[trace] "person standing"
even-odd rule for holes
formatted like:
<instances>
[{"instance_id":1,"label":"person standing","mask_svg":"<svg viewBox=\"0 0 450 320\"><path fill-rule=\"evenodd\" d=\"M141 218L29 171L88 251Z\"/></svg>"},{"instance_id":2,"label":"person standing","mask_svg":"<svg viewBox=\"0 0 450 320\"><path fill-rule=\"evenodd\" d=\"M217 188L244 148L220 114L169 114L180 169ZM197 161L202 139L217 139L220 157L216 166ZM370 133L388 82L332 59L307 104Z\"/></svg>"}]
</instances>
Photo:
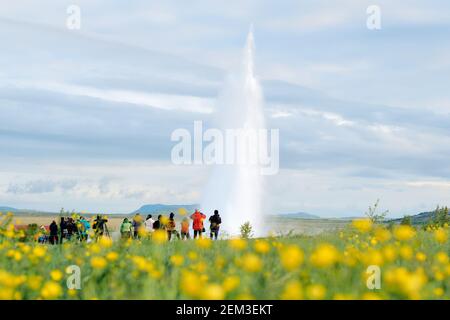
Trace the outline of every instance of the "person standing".
<instances>
[{"instance_id":1,"label":"person standing","mask_svg":"<svg viewBox=\"0 0 450 320\"><path fill-rule=\"evenodd\" d=\"M124 219L120 227L121 238L124 239L130 239L133 233L133 227L132 223L127 219L129 218L124 218Z\"/></svg>"},{"instance_id":2,"label":"person standing","mask_svg":"<svg viewBox=\"0 0 450 320\"><path fill-rule=\"evenodd\" d=\"M210 226L210 238L213 239L217 240L221 222L222 224L221 218L219 214L218 210L215 210L213 215L209 218Z\"/></svg>"},{"instance_id":3,"label":"person standing","mask_svg":"<svg viewBox=\"0 0 450 320\"><path fill-rule=\"evenodd\" d=\"M174 233L179 240L180 236L176 230L176 224L174 218L174 214L172 211L169 216L169 219L167 223L166 228L168 235L168 239L170 242L172 235Z\"/></svg>"},{"instance_id":4,"label":"person standing","mask_svg":"<svg viewBox=\"0 0 450 320\"><path fill-rule=\"evenodd\" d=\"M58 243L58 227L57 223L53 220L49 227L50 234L49 237L49 243L53 245Z\"/></svg>"},{"instance_id":5,"label":"person standing","mask_svg":"<svg viewBox=\"0 0 450 320\"><path fill-rule=\"evenodd\" d=\"M61 217L60 222L60 234L59 243L61 244L63 243L63 239L66 237L67 233L67 224L64 218L65 217Z\"/></svg>"},{"instance_id":6,"label":"person standing","mask_svg":"<svg viewBox=\"0 0 450 320\"><path fill-rule=\"evenodd\" d=\"M189 222L188 218L185 217L182 221L181 224L181 239L183 240L188 239L190 238L189 229Z\"/></svg>"},{"instance_id":7,"label":"person standing","mask_svg":"<svg viewBox=\"0 0 450 320\"><path fill-rule=\"evenodd\" d=\"M154 231L153 228L153 224L156 222L152 219L152 215L150 214L149 214L146 219L144 223L146 231L149 233L150 233Z\"/></svg>"},{"instance_id":8,"label":"person standing","mask_svg":"<svg viewBox=\"0 0 450 320\"><path fill-rule=\"evenodd\" d=\"M204 232L203 220L207 217L197 209L195 211L190 217L193 221L194 239L198 236L201 238L202 238L202 232Z\"/></svg>"},{"instance_id":9,"label":"person standing","mask_svg":"<svg viewBox=\"0 0 450 320\"><path fill-rule=\"evenodd\" d=\"M162 220L163 220L163 219L162 215L158 215L158 219L154 222L153 227L154 230L158 230L162 229L163 231L165 228L165 226Z\"/></svg>"},{"instance_id":10,"label":"person standing","mask_svg":"<svg viewBox=\"0 0 450 320\"><path fill-rule=\"evenodd\" d=\"M81 242L89 240L88 239L88 234L91 227L89 222L83 217L80 217L79 220L77 227L77 229L79 233L80 240Z\"/></svg>"},{"instance_id":11,"label":"person standing","mask_svg":"<svg viewBox=\"0 0 450 320\"><path fill-rule=\"evenodd\" d=\"M67 223L66 222L67 234L67 239L70 241L72 237L72 236L75 232L75 225L73 219L74 218L69 217Z\"/></svg>"},{"instance_id":12,"label":"person standing","mask_svg":"<svg viewBox=\"0 0 450 320\"><path fill-rule=\"evenodd\" d=\"M134 238L137 239L139 238L139 232L143 224L143 220L141 215L138 212L134 217L132 222L134 233Z\"/></svg>"}]
</instances>

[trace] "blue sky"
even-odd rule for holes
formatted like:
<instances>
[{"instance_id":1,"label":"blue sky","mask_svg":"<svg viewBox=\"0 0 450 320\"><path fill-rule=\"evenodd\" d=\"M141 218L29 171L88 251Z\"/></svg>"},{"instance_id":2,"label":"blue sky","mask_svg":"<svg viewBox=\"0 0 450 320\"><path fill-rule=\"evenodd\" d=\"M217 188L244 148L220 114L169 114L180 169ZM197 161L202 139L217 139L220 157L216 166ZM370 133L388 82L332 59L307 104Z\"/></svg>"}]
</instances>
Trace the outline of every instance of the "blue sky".
<instances>
[{"instance_id":1,"label":"blue sky","mask_svg":"<svg viewBox=\"0 0 450 320\"><path fill-rule=\"evenodd\" d=\"M264 90L266 119L270 128L280 128L281 168L279 175L267 177L265 206L270 213L304 211L325 216L346 216L360 214L379 198L381 207L390 210L392 216L411 214L450 203L450 3L446 1L366 1L362 0L328 1L150 1L44 1L18 0L0 8L0 205L49 210L69 209L108 212L130 212L145 203L194 203L200 201L202 188L207 180L209 167L172 166L170 159L170 132L179 127L191 128L194 120L210 121L216 109L216 98L226 75L239 62L249 25L254 24L256 47L256 69ZM366 29L366 8L373 4L380 5L382 30L373 31ZM67 6L75 3L81 7L81 30L66 29Z\"/></svg>"}]
</instances>

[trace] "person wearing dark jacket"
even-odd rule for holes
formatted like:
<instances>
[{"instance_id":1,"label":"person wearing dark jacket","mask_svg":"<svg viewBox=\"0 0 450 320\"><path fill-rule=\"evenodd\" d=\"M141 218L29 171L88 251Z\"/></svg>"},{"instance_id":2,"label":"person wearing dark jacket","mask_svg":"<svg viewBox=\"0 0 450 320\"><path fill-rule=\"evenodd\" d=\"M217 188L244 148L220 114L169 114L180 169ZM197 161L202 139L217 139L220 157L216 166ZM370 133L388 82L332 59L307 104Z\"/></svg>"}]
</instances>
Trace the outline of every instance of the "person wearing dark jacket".
<instances>
[{"instance_id":1,"label":"person wearing dark jacket","mask_svg":"<svg viewBox=\"0 0 450 320\"><path fill-rule=\"evenodd\" d=\"M219 214L218 210L215 210L213 215L209 218L210 226L210 238L213 239L213 237L217 240L221 222L222 224L221 218Z\"/></svg>"},{"instance_id":2,"label":"person wearing dark jacket","mask_svg":"<svg viewBox=\"0 0 450 320\"><path fill-rule=\"evenodd\" d=\"M63 243L63 239L66 237L67 233L67 224L64 218L65 217L61 217L60 226L59 243L61 244Z\"/></svg>"},{"instance_id":3,"label":"person wearing dark jacket","mask_svg":"<svg viewBox=\"0 0 450 320\"><path fill-rule=\"evenodd\" d=\"M53 220L49 227L50 231L49 240L50 244L52 244L53 245L58 243L58 227L57 223Z\"/></svg>"},{"instance_id":4,"label":"person wearing dark jacket","mask_svg":"<svg viewBox=\"0 0 450 320\"><path fill-rule=\"evenodd\" d=\"M163 226L161 222L162 216L163 215L158 215L158 219L153 223L153 228L154 230L163 229Z\"/></svg>"}]
</instances>

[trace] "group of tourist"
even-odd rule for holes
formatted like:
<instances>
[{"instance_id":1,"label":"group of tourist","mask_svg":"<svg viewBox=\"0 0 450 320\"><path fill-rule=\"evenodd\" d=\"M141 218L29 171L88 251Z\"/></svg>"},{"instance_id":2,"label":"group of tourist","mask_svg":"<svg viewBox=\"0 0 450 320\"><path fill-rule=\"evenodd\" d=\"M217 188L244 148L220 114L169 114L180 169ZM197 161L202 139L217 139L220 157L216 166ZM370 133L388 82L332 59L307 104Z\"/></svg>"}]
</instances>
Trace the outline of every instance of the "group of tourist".
<instances>
[{"instance_id":1,"label":"group of tourist","mask_svg":"<svg viewBox=\"0 0 450 320\"><path fill-rule=\"evenodd\" d=\"M71 217L62 217L61 216L59 226L54 219L48 229L48 233L44 226L41 226L41 235L38 240L40 243L61 244L65 240L70 240L74 238L81 242L87 241L89 238L89 231L93 228L95 238L104 235L109 235L107 227L107 219L98 215L96 217L92 222L92 223L82 216L77 216L75 215Z\"/></svg>"},{"instance_id":2,"label":"group of tourist","mask_svg":"<svg viewBox=\"0 0 450 320\"><path fill-rule=\"evenodd\" d=\"M143 233L151 233L157 230L165 230L167 233L169 242L174 235L178 239L186 240L190 238L190 220L185 216L180 223L180 228L178 232L174 214L172 211L168 218L160 214L155 221L150 213L144 220L138 212L131 221L127 218L124 219L120 227L121 238L140 238ZM206 219L206 215L197 210L189 217L192 220L193 238L201 237L206 231L204 225L204 220ZM218 240L219 231L222 221L220 216L218 210L215 210L213 215L209 218L210 226L210 238Z\"/></svg>"},{"instance_id":3,"label":"group of tourist","mask_svg":"<svg viewBox=\"0 0 450 320\"><path fill-rule=\"evenodd\" d=\"M192 221L193 238L201 238L206 231L204 226L204 222L206 215L196 209L194 213L188 217L182 219L178 228L174 212L170 213L168 218L160 213L155 221L150 213L145 219L138 213L131 219L125 218L120 225L120 232L122 240L130 238L137 239L141 238L143 235L152 233L156 230L164 230L167 234L169 242L174 237L178 239L185 240L190 239L190 218ZM59 225L54 219L47 229L41 225L41 235L38 240L40 243L61 244L65 240L70 240L75 239L81 242L89 241L94 235L94 240L103 235L109 236L107 224L108 220L104 217L97 215L91 222L83 216L75 216L69 217L61 217ZM210 229L210 238L217 240L219 235L220 226L222 222L218 210L215 210L213 215L209 217Z\"/></svg>"}]
</instances>

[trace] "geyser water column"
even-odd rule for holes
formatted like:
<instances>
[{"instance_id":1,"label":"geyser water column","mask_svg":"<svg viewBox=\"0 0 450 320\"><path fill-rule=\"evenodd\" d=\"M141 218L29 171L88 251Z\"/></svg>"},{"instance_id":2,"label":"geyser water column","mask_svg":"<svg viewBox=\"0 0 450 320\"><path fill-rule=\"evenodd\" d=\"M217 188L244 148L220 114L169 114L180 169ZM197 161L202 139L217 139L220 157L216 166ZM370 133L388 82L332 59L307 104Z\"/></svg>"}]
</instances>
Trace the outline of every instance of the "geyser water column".
<instances>
[{"instance_id":1,"label":"geyser water column","mask_svg":"<svg viewBox=\"0 0 450 320\"><path fill-rule=\"evenodd\" d=\"M207 216L211 215L214 209L218 209L222 217L221 231L233 236L238 234L243 223L249 221L253 227L254 235L262 234L262 217L263 177L260 164L257 160L256 163L215 164L211 171L209 179L202 196L201 208ZM263 97L260 85L254 74L254 44L253 31L251 27L243 53L242 64L227 76L217 102L217 112L215 116L215 127L224 132L232 130L236 131L244 129L248 132L257 132L265 128L265 123L263 109ZM260 145L267 142L260 139L253 143L249 143L245 146L247 159L259 159ZM225 148L224 153L231 151ZM243 150L237 150L238 153Z\"/></svg>"}]
</instances>

